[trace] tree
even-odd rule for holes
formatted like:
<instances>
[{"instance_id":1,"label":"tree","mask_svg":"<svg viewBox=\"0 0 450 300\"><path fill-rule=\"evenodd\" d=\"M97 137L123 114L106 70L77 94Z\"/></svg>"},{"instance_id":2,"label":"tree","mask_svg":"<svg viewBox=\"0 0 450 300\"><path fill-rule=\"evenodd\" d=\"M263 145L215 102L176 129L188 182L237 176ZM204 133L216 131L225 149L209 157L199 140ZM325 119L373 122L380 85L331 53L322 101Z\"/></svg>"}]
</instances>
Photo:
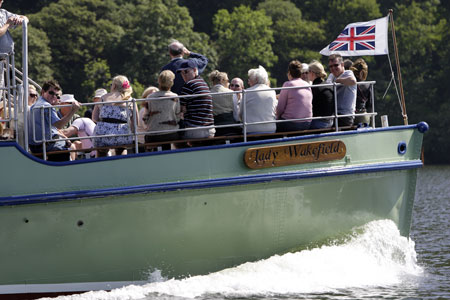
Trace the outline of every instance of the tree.
<instances>
[{"instance_id":1,"label":"tree","mask_svg":"<svg viewBox=\"0 0 450 300\"><path fill-rule=\"evenodd\" d=\"M176 0L144 0L126 5L121 5L120 15L132 16L121 21L121 25L124 29L126 33L121 39L117 49L112 54L109 58L112 73L123 72L131 78L137 79L140 82L155 85L161 68L169 61L167 46L174 39L178 40L184 44L190 50L203 54L209 58L209 68L214 67L217 60L217 56L210 44L209 37L205 34L200 34L193 31L193 22L186 8L178 6Z\"/></svg>"},{"instance_id":2,"label":"tree","mask_svg":"<svg viewBox=\"0 0 450 300\"><path fill-rule=\"evenodd\" d=\"M45 32L39 29L29 26L28 29L28 76L33 80L39 84L49 79L53 78L52 61L50 46L49 47L50 42L48 37ZM20 70L22 69L22 28L17 28L11 32L15 43L15 56L16 68Z\"/></svg>"},{"instance_id":3,"label":"tree","mask_svg":"<svg viewBox=\"0 0 450 300\"><path fill-rule=\"evenodd\" d=\"M450 162L447 151L450 147L450 143L447 138L450 133L450 117L450 106L447 101L450 97L449 87L445 84L448 80L449 68L449 58L450 52L448 48L449 26L448 21L440 16L441 7L439 1L429 1L421 3L413 1L410 6L398 5L395 10L398 14L398 19L395 23L399 44L400 60L404 81L405 96L407 105L409 120L414 123L424 120L430 124L431 130L425 136L425 151L430 162Z\"/></svg>"},{"instance_id":4,"label":"tree","mask_svg":"<svg viewBox=\"0 0 450 300\"><path fill-rule=\"evenodd\" d=\"M302 13L293 3L288 0L267 0L258 4L258 9L264 11L266 15L270 16L273 22L272 29L274 33L274 38L273 51L278 58L278 62L271 70L273 75L280 82L286 81L286 72L288 64L291 60L296 59L308 63L314 59L320 59L319 51L325 42L325 37L324 32L319 23L302 19Z\"/></svg>"},{"instance_id":5,"label":"tree","mask_svg":"<svg viewBox=\"0 0 450 300\"><path fill-rule=\"evenodd\" d=\"M278 60L272 49L273 39L272 21L263 11L259 10L254 11L247 6L238 6L230 13L224 9L218 11L213 20L214 28L214 34L217 39L216 41L217 51L220 58L219 63L220 69L229 73L233 77L243 77L249 69L262 65L267 68L271 66Z\"/></svg>"},{"instance_id":6,"label":"tree","mask_svg":"<svg viewBox=\"0 0 450 300\"><path fill-rule=\"evenodd\" d=\"M46 33L49 39L49 44L51 51L52 64L51 66L54 73L54 77L59 81L65 91L76 95L78 100L91 96L92 91L87 91L81 88L87 77L85 71L85 65L91 63L99 58L104 59L109 48L113 47L124 33L121 27L114 24L106 18L98 18L102 14L112 14L116 12L117 8L113 0L108 0L104 1L98 0L82 0L75 2L68 0L60 0L59 2L50 4L35 15L30 15L30 23Z\"/></svg>"}]
</instances>

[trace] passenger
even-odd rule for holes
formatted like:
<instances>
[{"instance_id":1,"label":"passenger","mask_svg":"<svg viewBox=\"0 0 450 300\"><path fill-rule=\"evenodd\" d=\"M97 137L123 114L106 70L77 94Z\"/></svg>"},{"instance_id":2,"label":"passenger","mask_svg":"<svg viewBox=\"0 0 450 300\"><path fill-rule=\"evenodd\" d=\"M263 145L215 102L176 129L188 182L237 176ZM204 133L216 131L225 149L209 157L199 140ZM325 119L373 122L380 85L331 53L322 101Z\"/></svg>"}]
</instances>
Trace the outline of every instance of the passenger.
<instances>
[{"instance_id":1,"label":"passenger","mask_svg":"<svg viewBox=\"0 0 450 300\"><path fill-rule=\"evenodd\" d=\"M237 93L233 94L233 115L234 119L236 122L240 122L239 112L240 102L242 97L242 93ZM229 86L229 88L233 91L242 91L244 88L244 83L242 79L238 77L234 77L236 78L233 78Z\"/></svg>"},{"instance_id":2,"label":"passenger","mask_svg":"<svg viewBox=\"0 0 450 300\"><path fill-rule=\"evenodd\" d=\"M369 112L372 112L372 101L370 84L358 84L357 89L356 106L355 113L358 114ZM368 67L365 61L361 57L354 62L354 63L350 70L352 70L358 82L360 81L364 81L367 79L368 71ZM370 124L370 116L356 116L354 124Z\"/></svg>"},{"instance_id":3,"label":"passenger","mask_svg":"<svg viewBox=\"0 0 450 300\"><path fill-rule=\"evenodd\" d=\"M256 69L250 69L248 72L248 83L250 87L246 90L245 97L241 100L240 107L240 117L248 123L259 122L266 122L275 121L277 103L276 94L274 90L265 90L271 88L266 84L269 80L268 75L264 67L260 66ZM276 123L268 123L264 124L247 125L247 134L260 133L274 133L276 130Z\"/></svg>"},{"instance_id":4,"label":"passenger","mask_svg":"<svg viewBox=\"0 0 450 300\"><path fill-rule=\"evenodd\" d=\"M353 61L349 59L345 59L344 62L344 69L346 70L350 70L351 66L352 68L353 62Z\"/></svg>"},{"instance_id":5,"label":"passenger","mask_svg":"<svg viewBox=\"0 0 450 300\"><path fill-rule=\"evenodd\" d=\"M17 26L22 24L24 22L28 22L28 18L26 16L14 14L4 9L0 9L0 54L11 54L14 50L14 44L13 39L9 30L9 29L13 29ZM0 73L0 87L4 87L4 70L2 69ZM4 55L0 55L0 60L6 59ZM4 1L0 1L0 8L2 5ZM3 90L1 90L0 95L3 95ZM2 65L5 62L1 61Z\"/></svg>"},{"instance_id":6,"label":"passenger","mask_svg":"<svg viewBox=\"0 0 450 300\"><path fill-rule=\"evenodd\" d=\"M212 86L211 93L229 93L231 94L212 95L213 106L214 124L217 125L223 125L234 124L236 123L233 116L233 94L230 93L233 91L228 88L229 82L228 75L224 72L220 72L217 70L215 70L209 74L209 79ZM229 127L227 128L216 128L216 136L220 136L232 134L236 134L241 131L236 129L238 128Z\"/></svg>"},{"instance_id":7,"label":"passenger","mask_svg":"<svg viewBox=\"0 0 450 300\"><path fill-rule=\"evenodd\" d=\"M46 151L66 150L73 149L70 142L62 141L58 141L58 140L61 136L58 130L63 128L80 108L80 104L76 100L72 102L70 112L65 115L61 118L58 117L56 109L52 106L58 104L59 96L61 88L57 82L53 80L51 80L44 83L41 91L41 95L35 103L30 108L31 115L29 119L29 132L29 146L31 151L35 153L43 153L43 138L42 131L44 130L46 140L53 139L57 141L48 142L46 144ZM59 155L49 155L48 159L52 161L62 161L71 159L67 153ZM44 107L44 124L42 124L41 111L38 107ZM36 141L33 136L33 134L36 138Z\"/></svg>"},{"instance_id":8,"label":"passenger","mask_svg":"<svg viewBox=\"0 0 450 300\"><path fill-rule=\"evenodd\" d=\"M308 84L312 84L311 83L309 80L308 75L309 71L309 67L308 64L304 63L302 63L301 66L301 79L308 83Z\"/></svg>"},{"instance_id":9,"label":"passenger","mask_svg":"<svg viewBox=\"0 0 450 300\"><path fill-rule=\"evenodd\" d=\"M200 128L206 126L211 126L214 124L212 99L210 95L203 95L210 93L209 87L203 79L199 76L197 64L196 60L189 59L183 62L177 72L181 73L182 76L185 83L181 91L180 95L199 95L195 97L180 98L181 110L184 114L184 123L186 128ZM214 128L207 129L189 130L184 132L184 138L188 139L195 138L203 138L214 137L215 132Z\"/></svg>"},{"instance_id":10,"label":"passenger","mask_svg":"<svg viewBox=\"0 0 450 300\"><path fill-rule=\"evenodd\" d=\"M355 110L356 102L356 96L357 90L356 83L356 79L352 71L344 69L344 65L343 60L341 55L337 54L333 54L329 56L329 68L331 73L327 79L327 83L335 83L333 82L343 84L337 87L337 111L339 115L347 115L354 114ZM349 126L353 125L354 116L340 117L338 121L339 126Z\"/></svg>"},{"instance_id":11,"label":"passenger","mask_svg":"<svg viewBox=\"0 0 450 300\"><path fill-rule=\"evenodd\" d=\"M62 94L64 95L60 95L60 99L58 103L58 105L67 105L72 103L77 100L75 99L73 94ZM59 108L58 115L61 118L68 114L71 110L71 106L64 106ZM74 114L64 128L65 128L69 127L72 122L77 119L81 116L77 114Z\"/></svg>"},{"instance_id":12,"label":"passenger","mask_svg":"<svg viewBox=\"0 0 450 300\"><path fill-rule=\"evenodd\" d=\"M277 114L277 120L283 120L300 119L312 117L312 93L310 88L301 88L297 89L282 89L278 97ZM305 87L310 84L301 78L303 69L302 65L297 59L289 63L287 76L289 80L283 84L283 88L288 87ZM303 121L293 121L277 123L277 132L283 132L303 130L309 129L311 120L307 120Z\"/></svg>"},{"instance_id":13,"label":"passenger","mask_svg":"<svg viewBox=\"0 0 450 300\"><path fill-rule=\"evenodd\" d=\"M102 96L106 94L107 93L106 89L100 88L95 91L94 96L92 99L92 102L95 103L99 102ZM90 107L85 111L84 116L85 117L92 119L92 114L93 110L92 106L88 106Z\"/></svg>"},{"instance_id":14,"label":"passenger","mask_svg":"<svg viewBox=\"0 0 450 300\"><path fill-rule=\"evenodd\" d=\"M131 119L133 115L133 108L130 103L125 102L117 103L109 103L107 102L124 101L131 100L132 88L127 77L120 75L113 78L110 92L101 97L101 101L98 103L105 103L96 105L93 112L93 120L97 122L94 135L122 135L120 136L113 136L99 137L94 139L94 147L107 147L125 145L131 144L133 140L133 136L124 134L131 134L132 127L129 125L133 123ZM109 149L97 150L98 157L103 157L107 155ZM127 151L126 148L116 148L116 154L126 155Z\"/></svg>"},{"instance_id":15,"label":"passenger","mask_svg":"<svg viewBox=\"0 0 450 300\"><path fill-rule=\"evenodd\" d=\"M147 101L148 113L146 117L145 116L147 126L146 131L152 131L175 130L179 129L178 122L180 119L180 103L178 98L173 98L171 99L167 99ZM170 90L174 83L175 75L171 70L166 70L161 72L158 78L159 91L154 92L147 98L152 99L164 97L175 97L178 95L170 91ZM178 132L171 132L169 133L156 133L145 135L145 142L147 143L173 141L178 140L179 136ZM171 144L165 144L161 146L163 150L171 150Z\"/></svg>"},{"instance_id":16,"label":"passenger","mask_svg":"<svg viewBox=\"0 0 450 300\"><path fill-rule=\"evenodd\" d=\"M35 86L33 85L29 85L28 92L28 105L29 107L33 105L36 101L38 97L38 94Z\"/></svg>"},{"instance_id":17,"label":"passenger","mask_svg":"<svg viewBox=\"0 0 450 300\"><path fill-rule=\"evenodd\" d=\"M171 61L163 67L162 67L161 71L168 70L172 71L175 75L174 85L172 86L171 91L179 95L184 84L182 76L177 71L182 63L186 61L183 57L186 56L189 60L194 60L197 66L197 70L198 74L202 74L207 65L208 61L206 57L200 54L189 51L183 44L175 40L168 46L169 54Z\"/></svg>"},{"instance_id":18,"label":"passenger","mask_svg":"<svg viewBox=\"0 0 450 300\"><path fill-rule=\"evenodd\" d=\"M148 106L147 101L142 101L144 102L140 102L141 108L139 109L138 116L138 120L137 124L138 128L138 132L143 132L147 131L147 127L146 120L148 116ZM159 91L159 89L158 88L153 86L148 86L144 91L141 96L142 99L145 99L155 92ZM138 143L143 144L145 143L145 135L138 135Z\"/></svg>"},{"instance_id":19,"label":"passenger","mask_svg":"<svg viewBox=\"0 0 450 300\"><path fill-rule=\"evenodd\" d=\"M65 136L69 138L74 136L83 137L88 137L93 136L96 125L90 118L80 117L73 121L73 123L67 128L60 131ZM86 149L90 149L94 147L91 139L82 139L79 141L75 141L74 143L76 150ZM88 155L92 158L96 156L96 151L91 151Z\"/></svg>"},{"instance_id":20,"label":"passenger","mask_svg":"<svg viewBox=\"0 0 450 300\"><path fill-rule=\"evenodd\" d=\"M334 96L332 87L328 86L322 87L311 87L313 96L312 102L313 112L313 117L317 117L330 116L334 114ZM325 79L327 75L322 64L318 61L314 61L309 64L309 78L313 83L313 85L317 85L325 83ZM310 128L313 129L317 129L328 128L332 127L333 119L313 119Z\"/></svg>"}]
</instances>

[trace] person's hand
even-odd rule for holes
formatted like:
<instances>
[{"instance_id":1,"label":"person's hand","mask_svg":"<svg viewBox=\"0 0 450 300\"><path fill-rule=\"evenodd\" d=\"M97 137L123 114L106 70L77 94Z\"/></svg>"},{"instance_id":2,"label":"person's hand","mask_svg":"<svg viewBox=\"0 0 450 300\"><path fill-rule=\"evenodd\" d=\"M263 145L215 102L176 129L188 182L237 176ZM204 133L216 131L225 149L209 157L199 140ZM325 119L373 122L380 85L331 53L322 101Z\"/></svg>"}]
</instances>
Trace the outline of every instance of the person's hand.
<instances>
[{"instance_id":1,"label":"person's hand","mask_svg":"<svg viewBox=\"0 0 450 300\"><path fill-rule=\"evenodd\" d=\"M185 46L182 51L184 57L185 56L189 56L190 54L190 52Z\"/></svg>"},{"instance_id":2,"label":"person's hand","mask_svg":"<svg viewBox=\"0 0 450 300\"><path fill-rule=\"evenodd\" d=\"M81 104L77 101L73 101L75 102L72 102L72 111L76 112L77 111L81 108Z\"/></svg>"}]
</instances>

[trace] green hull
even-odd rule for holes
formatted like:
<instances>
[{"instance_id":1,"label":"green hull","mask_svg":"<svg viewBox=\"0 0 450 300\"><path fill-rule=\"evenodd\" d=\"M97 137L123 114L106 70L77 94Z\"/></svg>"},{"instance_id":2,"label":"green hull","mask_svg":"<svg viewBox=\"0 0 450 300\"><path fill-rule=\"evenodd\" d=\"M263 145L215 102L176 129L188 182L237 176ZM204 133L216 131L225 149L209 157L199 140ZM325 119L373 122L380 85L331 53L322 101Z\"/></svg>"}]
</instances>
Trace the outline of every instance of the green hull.
<instances>
[{"instance_id":1,"label":"green hull","mask_svg":"<svg viewBox=\"0 0 450 300\"><path fill-rule=\"evenodd\" d=\"M119 286L124 284L146 282L153 271L158 270L167 278L210 273L248 261L253 261L323 241L349 232L351 228L379 219L391 219L396 223L402 235L409 235L416 181L417 169L422 165L420 159L422 135L415 125L385 129L320 135L288 140L272 140L261 143L230 145L192 150L134 156L58 166L28 158L14 146L0 146L0 156L4 170L11 170L1 183L0 200L0 256L2 260L0 272L0 293L78 291ZM247 148L322 141L337 139L345 143L347 151L343 159L253 170L246 167L243 158ZM400 144L406 145L404 153L398 149Z\"/></svg>"}]
</instances>

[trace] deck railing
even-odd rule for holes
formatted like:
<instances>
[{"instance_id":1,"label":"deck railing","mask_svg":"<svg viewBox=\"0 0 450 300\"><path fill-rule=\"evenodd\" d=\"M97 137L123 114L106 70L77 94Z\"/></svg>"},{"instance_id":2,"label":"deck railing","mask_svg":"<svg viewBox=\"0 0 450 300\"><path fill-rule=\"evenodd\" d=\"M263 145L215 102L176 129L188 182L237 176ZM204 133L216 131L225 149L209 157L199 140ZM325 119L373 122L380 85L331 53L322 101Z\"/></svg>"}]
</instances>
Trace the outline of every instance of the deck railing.
<instances>
[{"instance_id":1,"label":"deck railing","mask_svg":"<svg viewBox=\"0 0 450 300\"><path fill-rule=\"evenodd\" d=\"M247 114L245 102L248 93L267 91L280 91L284 89L298 89L331 86L334 90L336 96L336 90L340 84L333 83L317 85L311 85L303 87L272 88L257 90L248 90L217 93L202 94L202 96L209 95L227 95L241 93L243 102L242 121L234 124L220 125L216 125L197 127L183 128L171 130L145 131L138 131L137 121L138 115L137 109L133 109L140 103L150 101L159 101L171 99L188 98L197 97L200 95L184 95L180 96L140 99L135 99L120 101L89 103L83 103L80 105L91 107L98 105L107 105L125 103L129 106L130 110L126 110L132 115L128 115L130 122L130 132L126 134L99 135L87 137L78 137L51 139L46 137L44 125L42 127L41 140L36 139L35 122L35 114L31 110L31 129L33 133L33 141L36 143L43 143L43 149L44 157L46 157L46 143L64 140L70 140L93 139L101 137L124 136L133 136L134 142L135 153L139 152L138 136L143 135L147 135L164 134L178 132L183 132L195 130L201 130L215 128L241 128L244 142L247 142L248 134L248 126L252 125L278 123L294 121L306 121L320 119L326 120L333 119L336 125L339 118L345 117L368 116L372 117L370 127L375 127L375 118L376 114L373 93L374 80L367 82L361 82L357 84L370 84L372 92L371 94L372 112L357 114L337 115L337 108L333 116L323 116L285 120L275 120L259 122L246 122ZM47 120L45 120L44 110L48 110L48 108L34 106L33 110L40 110L41 124L51 124L50 114L47 114ZM56 105L55 108L69 107L72 105ZM334 130L339 131L340 127L334 125ZM337 107L337 97L335 96L335 101L334 105Z\"/></svg>"},{"instance_id":2,"label":"deck railing","mask_svg":"<svg viewBox=\"0 0 450 300\"><path fill-rule=\"evenodd\" d=\"M338 115L337 110L337 95L336 90L340 84L330 83L300 87L272 88L257 90L252 90L232 91L224 93L209 93L210 96L219 95L241 94L242 108L242 118L241 122L235 124L219 125L186 128L170 130L148 131L138 131L137 121L138 115L137 104L147 101L157 101L173 99L197 97L200 95L185 95L173 97L167 97L144 99L133 99L126 101L119 101L103 103L82 103L81 106L109 105L115 103L128 103L131 108L129 111L132 115L128 116L131 121L129 134L113 135L107 135L84 137L76 137L52 139L45 134L45 126L42 126L41 133L43 138L39 141L36 137L35 118L34 111L28 110L28 87L30 80L28 77L28 52L27 25L25 21L23 24L22 54L23 60L21 72L15 68L14 59L14 53L4 54L0 54L0 72L4 73L5 85L0 87L1 94L0 103L2 103L4 108L3 112L0 116L0 120L6 128L10 128L15 130L15 139L22 147L28 151L29 138L28 131L32 130L32 138L34 142L43 144L43 156L45 160L47 156L47 151L46 147L47 143L63 140L74 141L72 140L92 139L111 136L133 136L135 152L139 152L138 136L144 135L163 134L196 130L201 130L213 128L240 128L242 131L243 142L247 142L248 136L248 126L252 125L287 122L294 121L304 121L320 119L328 120L333 118L335 124L338 124L338 119L343 117L356 116L371 116L371 127L375 127L375 117L377 114L375 111L374 90L373 88L375 81L361 82L357 84L370 84L371 94L372 112L360 114ZM331 116L325 116L286 120L275 120L260 122L247 122L247 114L245 102L249 93L269 91L280 91L284 89L296 89L320 87L331 86L334 91L335 113ZM40 118L41 124L51 124L50 115L48 113L48 120L45 119L44 107L34 107L34 110L38 109ZM71 105L58 105L54 108L59 108ZM334 126L336 131L340 130L339 126ZM32 84L40 88L37 84L31 81ZM29 123L31 126L24 126Z\"/></svg>"}]
</instances>

